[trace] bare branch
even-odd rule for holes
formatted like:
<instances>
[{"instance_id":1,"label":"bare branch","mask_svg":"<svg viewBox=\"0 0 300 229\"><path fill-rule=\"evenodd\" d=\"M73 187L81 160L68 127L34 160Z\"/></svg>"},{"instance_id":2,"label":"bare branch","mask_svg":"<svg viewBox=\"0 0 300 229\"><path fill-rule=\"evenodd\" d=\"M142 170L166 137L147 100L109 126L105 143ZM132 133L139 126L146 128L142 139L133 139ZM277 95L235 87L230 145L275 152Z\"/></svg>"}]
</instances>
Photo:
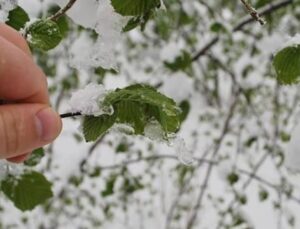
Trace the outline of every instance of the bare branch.
<instances>
[{"instance_id":1,"label":"bare branch","mask_svg":"<svg viewBox=\"0 0 300 229\"><path fill-rule=\"evenodd\" d=\"M178 161L178 157L174 155L170 155L167 154L163 155L154 155L152 156L142 157L135 159L125 161L118 164L111 165L107 166L103 166L99 168L102 170L109 170L121 168L125 167L129 165L144 161L152 161L165 159L169 159ZM206 163L212 165L212 166L216 164L217 162L212 161L205 159L199 159L195 158L195 159L199 164L202 163Z\"/></svg>"},{"instance_id":2,"label":"bare branch","mask_svg":"<svg viewBox=\"0 0 300 229\"><path fill-rule=\"evenodd\" d=\"M271 3L262 8L258 10L259 15L263 16L268 15L274 12L291 4L295 1L293 0L283 0L273 3ZM192 59L193 61L197 61L200 57L206 54L213 46L217 44L220 38L219 36L215 36L212 40L207 43L204 47L195 54ZM255 21L251 16L247 16L236 25L232 31L233 32L239 31L245 26Z\"/></svg>"},{"instance_id":3,"label":"bare branch","mask_svg":"<svg viewBox=\"0 0 300 229\"><path fill-rule=\"evenodd\" d=\"M260 15L256 10L255 8L250 5L250 3L249 3L245 0L240 0L243 4L248 12L254 20L258 21L261 25L264 25L266 22Z\"/></svg>"},{"instance_id":4,"label":"bare branch","mask_svg":"<svg viewBox=\"0 0 300 229\"><path fill-rule=\"evenodd\" d=\"M202 204L203 198L209 182L210 176L212 172L213 166L213 164L209 164L207 169L205 178L203 184L202 184L200 193L197 199L196 204L193 209L190 219L189 219L187 224L186 229L191 229L193 226L196 220L199 211L198 211ZM239 97L240 96L236 95L235 99L231 106L230 107L227 117L225 121L223 129L219 138L218 139L217 143L213 152L211 159L213 161L217 155L224 139L229 130L229 126L234 114L235 108L238 102Z\"/></svg>"},{"instance_id":5,"label":"bare branch","mask_svg":"<svg viewBox=\"0 0 300 229\"><path fill-rule=\"evenodd\" d=\"M50 17L49 16L49 20L56 21L62 16L65 15L66 12L74 5L77 0L70 0L65 7L62 8L56 13Z\"/></svg>"}]
</instances>

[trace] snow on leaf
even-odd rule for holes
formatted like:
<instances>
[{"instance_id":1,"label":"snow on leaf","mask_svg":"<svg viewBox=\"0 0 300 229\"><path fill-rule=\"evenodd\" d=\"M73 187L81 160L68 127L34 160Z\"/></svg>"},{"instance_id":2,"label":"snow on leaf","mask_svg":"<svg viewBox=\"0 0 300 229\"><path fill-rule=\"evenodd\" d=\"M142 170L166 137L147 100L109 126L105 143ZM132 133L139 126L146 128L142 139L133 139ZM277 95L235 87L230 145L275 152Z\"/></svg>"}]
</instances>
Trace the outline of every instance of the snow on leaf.
<instances>
[{"instance_id":1,"label":"snow on leaf","mask_svg":"<svg viewBox=\"0 0 300 229\"><path fill-rule=\"evenodd\" d=\"M105 107L113 107L114 112L111 116L107 115L102 115L99 117L88 117L84 119L83 126L84 134L87 141L93 141L100 137L113 126L114 123L118 124L116 129L125 129L124 133L130 134L143 135L148 134L155 138L149 132L150 128L149 125L154 119L159 124L162 131L158 133L161 138L167 139L169 134L175 133L179 129L180 123L180 110L174 101L160 93L152 87L138 84L121 89L117 89L114 91L107 94L104 100L101 101L93 99L94 106L101 104ZM89 102L85 100L84 104L89 104Z\"/></svg>"},{"instance_id":2,"label":"snow on leaf","mask_svg":"<svg viewBox=\"0 0 300 229\"><path fill-rule=\"evenodd\" d=\"M109 106L104 106L103 102L108 92L103 86L104 85L99 85L91 83L84 88L77 91L73 93L71 98L70 100L71 112L75 113L79 112L84 115L93 116L99 116L105 114L112 114L113 110L112 106L108 105Z\"/></svg>"},{"instance_id":3,"label":"snow on leaf","mask_svg":"<svg viewBox=\"0 0 300 229\"><path fill-rule=\"evenodd\" d=\"M110 0L104 0L100 2L93 0L88 1L77 1L72 8L67 14L74 22L84 27L93 29L99 35L97 41L92 41L87 35L81 35L74 43L71 49L70 65L79 69L84 69L94 67L101 67L105 69L117 69L117 64L115 54L116 46L121 39L121 35L123 28L127 23L129 19L116 13L111 4ZM61 6L65 5L66 1L60 1L57 3Z\"/></svg>"},{"instance_id":4,"label":"snow on leaf","mask_svg":"<svg viewBox=\"0 0 300 229\"><path fill-rule=\"evenodd\" d=\"M26 166L31 166L29 167L35 166L39 163L44 156L45 155L44 150L43 148L39 148L39 149L34 150L30 156L24 163Z\"/></svg>"},{"instance_id":5,"label":"snow on leaf","mask_svg":"<svg viewBox=\"0 0 300 229\"><path fill-rule=\"evenodd\" d=\"M160 123L165 133L173 133L177 131L180 125L180 120L179 116L180 114L180 110L177 106L175 102L171 99L160 93L154 88L149 86L137 84L122 89L118 89L114 92L108 94L103 103L111 104L115 106L120 102L128 101L144 105L144 112L150 120L153 117Z\"/></svg>"}]
</instances>

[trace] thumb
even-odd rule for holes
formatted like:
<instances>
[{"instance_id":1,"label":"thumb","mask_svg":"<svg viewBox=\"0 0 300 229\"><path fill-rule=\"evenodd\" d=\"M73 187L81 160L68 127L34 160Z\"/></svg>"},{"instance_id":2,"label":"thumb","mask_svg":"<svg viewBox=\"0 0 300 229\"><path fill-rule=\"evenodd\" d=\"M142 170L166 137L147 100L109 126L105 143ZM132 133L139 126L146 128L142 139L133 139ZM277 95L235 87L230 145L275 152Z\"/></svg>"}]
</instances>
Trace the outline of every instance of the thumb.
<instances>
[{"instance_id":1,"label":"thumb","mask_svg":"<svg viewBox=\"0 0 300 229\"><path fill-rule=\"evenodd\" d=\"M34 149L38 148L51 142L58 136L61 130L62 126L60 118L58 114L46 105L38 104L16 104L12 105L6 105L0 106L0 158L9 158L21 155Z\"/></svg>"}]
</instances>

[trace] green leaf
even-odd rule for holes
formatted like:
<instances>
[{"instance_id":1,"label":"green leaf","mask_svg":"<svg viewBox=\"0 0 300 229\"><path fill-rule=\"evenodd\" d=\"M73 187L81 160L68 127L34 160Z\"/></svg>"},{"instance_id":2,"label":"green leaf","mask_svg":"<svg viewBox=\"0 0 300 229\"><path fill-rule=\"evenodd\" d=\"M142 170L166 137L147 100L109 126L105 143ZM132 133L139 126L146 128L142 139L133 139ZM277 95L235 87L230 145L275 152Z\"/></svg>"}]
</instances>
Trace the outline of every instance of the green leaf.
<instances>
[{"instance_id":1,"label":"green leaf","mask_svg":"<svg viewBox=\"0 0 300 229\"><path fill-rule=\"evenodd\" d=\"M185 100L181 102L179 106L180 107L182 112L181 111L180 118L181 122L183 122L187 117L190 111L190 105L189 101Z\"/></svg>"},{"instance_id":2,"label":"green leaf","mask_svg":"<svg viewBox=\"0 0 300 229\"><path fill-rule=\"evenodd\" d=\"M117 122L120 123L130 124L134 129L135 130L135 134L143 134L145 125L146 125L146 118L144 110L145 110L145 106L143 104L136 102L127 101L123 101L118 103L114 106L115 112L117 116Z\"/></svg>"},{"instance_id":3,"label":"green leaf","mask_svg":"<svg viewBox=\"0 0 300 229\"><path fill-rule=\"evenodd\" d=\"M123 32L127 32L134 29L142 23L142 19L140 16L138 17L131 18L123 29Z\"/></svg>"},{"instance_id":4,"label":"green leaf","mask_svg":"<svg viewBox=\"0 0 300 229\"><path fill-rule=\"evenodd\" d=\"M285 84L294 84L299 82L300 76L300 45L296 45L294 46L288 47L283 49L276 54L273 61L273 64L275 68L277 76L277 79L280 83Z\"/></svg>"},{"instance_id":5,"label":"green leaf","mask_svg":"<svg viewBox=\"0 0 300 229\"><path fill-rule=\"evenodd\" d=\"M264 190L260 190L259 195L259 200L262 202L268 199L269 195L268 191Z\"/></svg>"},{"instance_id":6,"label":"green leaf","mask_svg":"<svg viewBox=\"0 0 300 229\"><path fill-rule=\"evenodd\" d=\"M238 182L239 178L239 175L233 172L229 174L228 173L227 180L230 184L231 185L233 185Z\"/></svg>"},{"instance_id":7,"label":"green leaf","mask_svg":"<svg viewBox=\"0 0 300 229\"><path fill-rule=\"evenodd\" d=\"M144 185L140 183L139 179L138 179L134 177L128 177L130 178L126 178L123 185L122 190L128 195L133 193L139 190L144 188Z\"/></svg>"},{"instance_id":8,"label":"green leaf","mask_svg":"<svg viewBox=\"0 0 300 229\"><path fill-rule=\"evenodd\" d=\"M83 123L83 131L85 139L88 142L92 141L96 141L96 140L107 132L113 125L115 121L116 117L114 116L104 115L102 115L98 117L89 116L85 117Z\"/></svg>"},{"instance_id":9,"label":"green leaf","mask_svg":"<svg viewBox=\"0 0 300 229\"><path fill-rule=\"evenodd\" d=\"M55 22L45 19L47 20L38 20L31 25L26 29L27 41L28 39L29 44L35 48L40 49L44 51L47 51L54 48L59 44L62 39L62 34L61 34L59 26Z\"/></svg>"},{"instance_id":10,"label":"green leaf","mask_svg":"<svg viewBox=\"0 0 300 229\"><path fill-rule=\"evenodd\" d=\"M128 151L129 149L129 144L125 142L121 142L116 148L116 153L123 153Z\"/></svg>"},{"instance_id":11,"label":"green leaf","mask_svg":"<svg viewBox=\"0 0 300 229\"><path fill-rule=\"evenodd\" d=\"M176 57L174 61L172 62L165 61L164 63L166 67L173 71L174 72L181 71L179 70L184 71L189 70L193 61L192 62L192 57L188 52L184 51L182 51L180 55Z\"/></svg>"},{"instance_id":12,"label":"green leaf","mask_svg":"<svg viewBox=\"0 0 300 229\"><path fill-rule=\"evenodd\" d=\"M135 16L142 15L160 6L160 0L112 0L111 3L114 8L116 12L124 16Z\"/></svg>"},{"instance_id":13,"label":"green leaf","mask_svg":"<svg viewBox=\"0 0 300 229\"><path fill-rule=\"evenodd\" d=\"M28 15L23 8L22 8L18 6L19 7L17 7L9 12L8 20L6 23L6 24L19 31L21 29L25 27L25 25L30 19Z\"/></svg>"},{"instance_id":14,"label":"green leaf","mask_svg":"<svg viewBox=\"0 0 300 229\"><path fill-rule=\"evenodd\" d=\"M51 184L42 174L32 171L23 174L19 177L9 176L1 182L1 189L6 196L12 201L17 208L23 211L30 210L34 209L37 205L44 203L45 201L53 196L51 189Z\"/></svg>"},{"instance_id":15,"label":"green leaf","mask_svg":"<svg viewBox=\"0 0 300 229\"><path fill-rule=\"evenodd\" d=\"M287 133L282 131L281 133L280 131L280 137L282 142L289 142L291 138L291 135L287 134Z\"/></svg>"},{"instance_id":16,"label":"green leaf","mask_svg":"<svg viewBox=\"0 0 300 229\"><path fill-rule=\"evenodd\" d=\"M60 30L62 37L66 37L68 33L69 29L69 25L68 20L66 15L64 15L60 17L56 20L56 22ZM48 16L54 15L57 11L58 12L61 8L55 5L51 6L48 10Z\"/></svg>"},{"instance_id":17,"label":"green leaf","mask_svg":"<svg viewBox=\"0 0 300 229\"><path fill-rule=\"evenodd\" d=\"M45 155L44 150L43 148L39 148L39 149L34 150L30 156L24 163L26 166L31 166L29 167L35 166L39 163L44 156Z\"/></svg>"},{"instance_id":18,"label":"green leaf","mask_svg":"<svg viewBox=\"0 0 300 229\"><path fill-rule=\"evenodd\" d=\"M104 189L101 193L101 194L104 198L105 197L112 195L114 192L114 188L115 182L117 178L117 175L114 175L114 174L110 176L106 183L106 186L105 191Z\"/></svg>"},{"instance_id":19,"label":"green leaf","mask_svg":"<svg viewBox=\"0 0 300 229\"><path fill-rule=\"evenodd\" d=\"M218 33L222 32L222 33L226 32L226 29L222 23L217 22L213 23L210 27L210 30L213 32Z\"/></svg>"},{"instance_id":20,"label":"green leaf","mask_svg":"<svg viewBox=\"0 0 300 229\"><path fill-rule=\"evenodd\" d=\"M161 125L165 133L172 133L176 132L179 128L180 124L180 110L177 106L175 102L171 99L160 93L154 88L149 86L137 84L127 87L123 89L118 89L114 92L107 95L104 102L105 104L112 105L118 111L118 104L126 102L131 105L132 110L131 115L136 115L131 119L133 119L135 124L134 127L138 134L143 129L141 125L145 124L143 115L146 116L148 121L154 117ZM139 115L142 117L138 117L134 112L138 112L137 107L139 107ZM123 112L119 112L118 118L122 123L122 119L119 115ZM127 119L126 119L128 123L134 122ZM126 108L121 110L125 111ZM134 106L131 104L137 104Z\"/></svg>"},{"instance_id":21,"label":"green leaf","mask_svg":"<svg viewBox=\"0 0 300 229\"><path fill-rule=\"evenodd\" d=\"M98 117L89 116L84 118L83 127L83 131L86 141L94 141L103 135L116 123L128 125L134 129L134 134L139 135L143 135L145 126L152 120L155 119L159 122L164 132L166 138L169 133L174 133L179 129L181 121L180 116L180 109L173 100L160 93L152 87L138 84L121 89L118 89L108 94L105 99L102 105L105 106L111 106L114 108L114 112L112 116L106 115L102 115Z\"/></svg>"}]
</instances>

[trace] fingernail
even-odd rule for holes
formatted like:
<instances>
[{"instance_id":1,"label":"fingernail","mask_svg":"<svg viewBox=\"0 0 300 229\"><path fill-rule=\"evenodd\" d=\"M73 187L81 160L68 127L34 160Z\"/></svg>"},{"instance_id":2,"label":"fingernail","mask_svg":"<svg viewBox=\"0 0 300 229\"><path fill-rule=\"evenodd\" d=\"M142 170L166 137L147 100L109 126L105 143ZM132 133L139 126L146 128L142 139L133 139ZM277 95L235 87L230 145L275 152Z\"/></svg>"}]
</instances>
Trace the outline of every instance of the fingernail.
<instances>
[{"instance_id":1,"label":"fingernail","mask_svg":"<svg viewBox=\"0 0 300 229\"><path fill-rule=\"evenodd\" d=\"M45 108L37 113L36 116L36 126L38 134L40 137L42 141L49 142L55 139L59 133L59 126L58 122L59 122L58 114L50 108Z\"/></svg>"}]
</instances>

